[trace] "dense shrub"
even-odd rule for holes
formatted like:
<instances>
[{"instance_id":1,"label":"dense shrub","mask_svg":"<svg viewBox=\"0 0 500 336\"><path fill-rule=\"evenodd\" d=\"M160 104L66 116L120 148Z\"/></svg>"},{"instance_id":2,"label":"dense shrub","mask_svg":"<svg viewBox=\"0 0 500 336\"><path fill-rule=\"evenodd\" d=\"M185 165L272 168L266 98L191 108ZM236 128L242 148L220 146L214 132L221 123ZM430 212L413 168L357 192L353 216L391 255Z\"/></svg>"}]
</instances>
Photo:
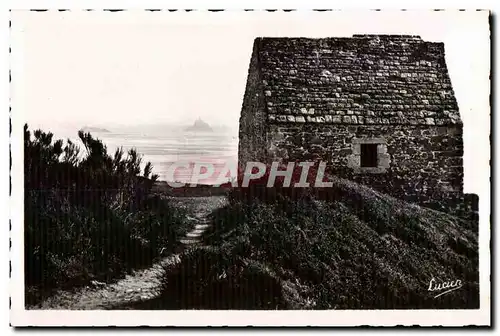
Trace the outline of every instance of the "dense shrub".
<instances>
[{"instance_id":1,"label":"dense shrub","mask_svg":"<svg viewBox=\"0 0 500 336\"><path fill-rule=\"evenodd\" d=\"M133 268L150 264L163 248L171 249L186 227L183 214L171 206L166 199L151 194L152 185L158 176L152 174L152 165L148 162L141 172L141 156L133 149L126 154L119 148L112 156L108 155L106 146L88 133L79 132L79 137L84 147L83 151L74 143L69 140L65 143L61 140L53 141L53 135L38 130L31 134L26 124L24 141L25 197L25 272L26 286L35 288L38 295L53 288L70 287L86 283L93 279L108 280Z\"/></svg>"},{"instance_id":2,"label":"dense shrub","mask_svg":"<svg viewBox=\"0 0 500 336\"><path fill-rule=\"evenodd\" d=\"M287 297L286 307L324 309L348 309L477 308L479 304L477 223L470 222L442 213L403 202L353 182L331 178L334 184L328 191L322 192L305 188L294 194L283 189L265 190L260 185L249 186L248 190L236 189L230 197L230 205L213 213L214 229L205 241L216 247L209 257L202 253L185 257L182 276L168 276L165 284L179 282L200 284L213 282L212 274L233 274L232 281L238 283L246 281L245 265L254 264L265 265L260 269L267 278L279 279L282 297ZM434 299L436 294L428 291L431 278L439 282L461 280L464 287ZM272 295L267 298L270 303L277 298L276 289ZM260 303L254 302L253 310L261 308ZM243 265L238 272L234 272L235 265ZM233 297L237 302L243 298Z\"/></svg>"},{"instance_id":3,"label":"dense shrub","mask_svg":"<svg viewBox=\"0 0 500 336\"><path fill-rule=\"evenodd\" d=\"M156 307L162 309L271 309L286 308L286 303L281 292L279 280L270 275L257 263L246 263L233 251L225 249L195 248L182 255L181 262L167 269L161 300L169 305Z\"/></svg>"}]
</instances>

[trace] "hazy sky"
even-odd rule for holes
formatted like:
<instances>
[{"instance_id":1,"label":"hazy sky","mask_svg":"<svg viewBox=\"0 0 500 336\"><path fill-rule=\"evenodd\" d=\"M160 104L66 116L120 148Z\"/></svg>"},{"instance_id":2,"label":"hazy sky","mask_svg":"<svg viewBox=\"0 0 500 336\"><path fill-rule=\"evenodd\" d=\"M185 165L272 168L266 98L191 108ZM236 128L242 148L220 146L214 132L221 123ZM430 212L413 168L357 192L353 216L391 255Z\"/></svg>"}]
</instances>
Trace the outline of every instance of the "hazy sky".
<instances>
[{"instance_id":1,"label":"hazy sky","mask_svg":"<svg viewBox=\"0 0 500 336\"><path fill-rule=\"evenodd\" d=\"M428 41L445 42L446 59L465 128L464 134L467 165L471 168L475 160L485 160L485 153L477 153L477 146L489 149L489 37L487 12L431 11L295 12L289 13L245 12L149 12L137 10L113 13L99 11L43 12L12 11L12 105L15 112L24 114L24 119L33 124L53 126L70 123L75 125L152 124L163 122L190 123L199 117L212 124L224 124L237 128L253 41L258 36L328 37L367 33L416 34Z\"/></svg>"}]
</instances>

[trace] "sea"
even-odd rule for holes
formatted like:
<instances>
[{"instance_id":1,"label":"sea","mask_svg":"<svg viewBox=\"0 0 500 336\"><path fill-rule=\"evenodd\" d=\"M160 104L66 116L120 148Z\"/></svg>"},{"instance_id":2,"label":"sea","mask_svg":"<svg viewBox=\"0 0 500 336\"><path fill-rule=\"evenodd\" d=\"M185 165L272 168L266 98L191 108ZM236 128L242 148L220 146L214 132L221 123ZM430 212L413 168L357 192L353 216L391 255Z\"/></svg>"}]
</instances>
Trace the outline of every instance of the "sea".
<instances>
[{"instance_id":1,"label":"sea","mask_svg":"<svg viewBox=\"0 0 500 336\"><path fill-rule=\"evenodd\" d=\"M238 144L238 135L234 130L223 127L215 128L211 131L188 131L182 126L172 126L166 127L154 126L156 127L128 128L124 127L118 128L107 128L103 131L89 131L93 136L103 141L109 154L113 155L116 150L121 147L126 152L134 147L142 158L142 168L150 161L153 166L153 173L160 175L158 180L188 183L211 184L224 183L236 177L235 167L237 162ZM79 144L83 151L83 146L77 135L78 128L52 127L54 128L40 128L44 131L51 131L54 135L54 139L70 139ZM196 180L193 174L195 168L207 177ZM175 173L169 175L169 170ZM176 168L171 167L174 163Z\"/></svg>"}]
</instances>

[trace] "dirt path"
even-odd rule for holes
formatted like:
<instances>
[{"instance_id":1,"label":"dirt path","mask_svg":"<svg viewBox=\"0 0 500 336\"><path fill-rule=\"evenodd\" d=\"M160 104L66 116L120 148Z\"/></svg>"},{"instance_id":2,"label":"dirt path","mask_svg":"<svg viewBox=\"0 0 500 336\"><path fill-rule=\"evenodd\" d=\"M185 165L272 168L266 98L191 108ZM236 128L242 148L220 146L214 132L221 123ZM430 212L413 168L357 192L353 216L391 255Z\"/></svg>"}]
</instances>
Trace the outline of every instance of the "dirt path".
<instances>
[{"instance_id":1,"label":"dirt path","mask_svg":"<svg viewBox=\"0 0 500 336\"><path fill-rule=\"evenodd\" d=\"M153 299L159 295L161 280L164 274L164 266L181 261L178 254L173 254L163 259L149 268L137 271L113 283L106 284L102 283L96 283L91 287L83 288L73 292L67 291L60 291L35 307L27 307L27 309L61 309L84 310L108 309L118 306ZM199 243L203 234L211 225L207 217L212 211L224 205L226 201L225 196L211 196L207 197L182 197L170 198L176 206L187 208L191 215L187 218L194 223L194 229L189 232L180 241L186 249Z\"/></svg>"}]
</instances>

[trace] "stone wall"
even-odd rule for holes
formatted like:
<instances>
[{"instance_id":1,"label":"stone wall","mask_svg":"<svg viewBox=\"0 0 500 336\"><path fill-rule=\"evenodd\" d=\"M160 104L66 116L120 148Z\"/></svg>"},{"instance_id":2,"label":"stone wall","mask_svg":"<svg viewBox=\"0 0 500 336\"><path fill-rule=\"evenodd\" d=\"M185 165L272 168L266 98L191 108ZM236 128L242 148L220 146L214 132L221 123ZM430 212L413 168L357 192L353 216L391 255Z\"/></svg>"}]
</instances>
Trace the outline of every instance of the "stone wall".
<instances>
[{"instance_id":1,"label":"stone wall","mask_svg":"<svg viewBox=\"0 0 500 336\"><path fill-rule=\"evenodd\" d=\"M460 208L463 201L463 162L462 123L444 57L444 43L425 42L419 36L362 35L351 38L259 38L255 40L240 120L239 167L250 161L270 162L275 161L326 161L332 173L368 185L393 196L441 210ZM368 141L377 142L379 165L368 169L359 169L360 146Z\"/></svg>"},{"instance_id":2,"label":"stone wall","mask_svg":"<svg viewBox=\"0 0 500 336\"><path fill-rule=\"evenodd\" d=\"M413 126L403 125L387 126L377 125L373 126L359 125L323 125L313 124L291 125L283 122L283 124L269 124L268 146L268 160L284 162L305 160L326 162L330 171L338 176L354 180L401 199L422 204L429 204L436 200L440 203L447 199L461 195L463 191L463 167L462 160L463 150L461 125L449 126ZM357 171L351 167L349 161L361 139L383 139L385 146L383 155L388 155L389 160L387 168L377 173Z\"/></svg>"},{"instance_id":3,"label":"stone wall","mask_svg":"<svg viewBox=\"0 0 500 336\"><path fill-rule=\"evenodd\" d=\"M343 124L378 124L443 125L461 123L458 107L454 94L445 61L444 43L427 42L415 36L369 36L349 38L326 38L320 39L298 38L264 38L255 40L259 50L259 61L266 106L270 121L297 123L312 122Z\"/></svg>"},{"instance_id":4,"label":"stone wall","mask_svg":"<svg viewBox=\"0 0 500 336\"><path fill-rule=\"evenodd\" d=\"M250 161L264 161L267 155L266 140L267 129L265 104L262 87L262 82L258 56L258 45L256 40L253 50L248 73L246 89L243 101L239 124L239 137L238 160L241 169L243 164Z\"/></svg>"}]
</instances>

